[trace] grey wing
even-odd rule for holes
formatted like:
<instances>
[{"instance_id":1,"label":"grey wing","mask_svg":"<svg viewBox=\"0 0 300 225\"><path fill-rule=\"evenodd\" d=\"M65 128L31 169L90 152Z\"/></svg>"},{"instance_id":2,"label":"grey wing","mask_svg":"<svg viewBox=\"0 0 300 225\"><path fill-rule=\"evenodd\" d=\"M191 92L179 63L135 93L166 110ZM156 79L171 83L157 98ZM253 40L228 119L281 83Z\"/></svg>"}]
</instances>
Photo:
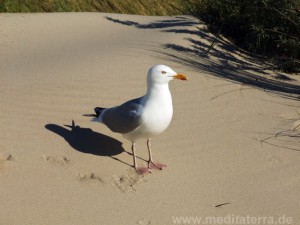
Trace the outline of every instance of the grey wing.
<instances>
[{"instance_id":1,"label":"grey wing","mask_svg":"<svg viewBox=\"0 0 300 225\"><path fill-rule=\"evenodd\" d=\"M119 106L111 108L106 109L102 117L103 122L108 128L114 132L123 133L127 133L135 129L139 126L140 126L142 122L141 119L141 113L143 109L143 105L141 103L141 98L137 98L139 99L134 99L127 102Z\"/></svg>"}]
</instances>

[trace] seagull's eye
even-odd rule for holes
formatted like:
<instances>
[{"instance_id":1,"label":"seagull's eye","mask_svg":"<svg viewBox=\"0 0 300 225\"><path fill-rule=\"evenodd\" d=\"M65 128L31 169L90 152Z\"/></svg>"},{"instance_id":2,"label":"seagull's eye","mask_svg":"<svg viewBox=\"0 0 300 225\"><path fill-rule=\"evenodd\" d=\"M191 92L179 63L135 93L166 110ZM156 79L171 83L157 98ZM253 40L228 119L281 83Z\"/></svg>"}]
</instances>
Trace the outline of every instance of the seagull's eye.
<instances>
[{"instance_id":1,"label":"seagull's eye","mask_svg":"<svg viewBox=\"0 0 300 225\"><path fill-rule=\"evenodd\" d=\"M163 71L160 73L165 74L166 74L166 71Z\"/></svg>"}]
</instances>

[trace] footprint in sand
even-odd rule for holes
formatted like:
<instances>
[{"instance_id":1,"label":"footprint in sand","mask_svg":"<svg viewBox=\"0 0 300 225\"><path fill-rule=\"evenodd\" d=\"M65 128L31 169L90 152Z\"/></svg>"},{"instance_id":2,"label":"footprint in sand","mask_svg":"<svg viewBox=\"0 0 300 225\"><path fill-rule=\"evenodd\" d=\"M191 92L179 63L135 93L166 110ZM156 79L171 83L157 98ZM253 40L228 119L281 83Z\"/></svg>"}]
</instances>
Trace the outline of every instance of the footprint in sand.
<instances>
[{"instance_id":1,"label":"footprint in sand","mask_svg":"<svg viewBox=\"0 0 300 225\"><path fill-rule=\"evenodd\" d=\"M13 158L11 154L7 153L0 153L0 161L9 161L13 160Z\"/></svg>"},{"instance_id":2,"label":"footprint in sand","mask_svg":"<svg viewBox=\"0 0 300 225\"><path fill-rule=\"evenodd\" d=\"M13 159L12 155L8 153L0 152L0 169L2 169L5 163L9 161L12 161Z\"/></svg>"},{"instance_id":3,"label":"footprint in sand","mask_svg":"<svg viewBox=\"0 0 300 225\"><path fill-rule=\"evenodd\" d=\"M143 219L136 222L138 223L136 224L141 225L151 225L151 221L147 219Z\"/></svg>"},{"instance_id":4,"label":"footprint in sand","mask_svg":"<svg viewBox=\"0 0 300 225\"><path fill-rule=\"evenodd\" d=\"M60 165L62 166L68 164L70 160L67 157L63 156L43 156L40 158L44 159L47 163L52 164Z\"/></svg>"},{"instance_id":5,"label":"footprint in sand","mask_svg":"<svg viewBox=\"0 0 300 225\"><path fill-rule=\"evenodd\" d=\"M137 174L134 170L130 170L128 174L126 175L114 176L111 183L114 186L120 191L124 193L130 192L132 191L136 191L135 186L140 183L145 182L144 176Z\"/></svg>"},{"instance_id":6,"label":"footprint in sand","mask_svg":"<svg viewBox=\"0 0 300 225\"><path fill-rule=\"evenodd\" d=\"M280 163L282 162L282 159L278 156L274 155L269 152L265 151L261 151L261 153L268 161L272 163L277 163L275 164Z\"/></svg>"},{"instance_id":7,"label":"footprint in sand","mask_svg":"<svg viewBox=\"0 0 300 225\"><path fill-rule=\"evenodd\" d=\"M85 182L86 181L96 181L101 183L105 183L104 182L103 178L99 175L96 174L92 172L89 172L85 173L79 173L78 176L79 181Z\"/></svg>"},{"instance_id":8,"label":"footprint in sand","mask_svg":"<svg viewBox=\"0 0 300 225\"><path fill-rule=\"evenodd\" d=\"M142 219L136 222L138 223L136 224L141 225L151 225L151 221L147 219Z\"/></svg>"}]
</instances>

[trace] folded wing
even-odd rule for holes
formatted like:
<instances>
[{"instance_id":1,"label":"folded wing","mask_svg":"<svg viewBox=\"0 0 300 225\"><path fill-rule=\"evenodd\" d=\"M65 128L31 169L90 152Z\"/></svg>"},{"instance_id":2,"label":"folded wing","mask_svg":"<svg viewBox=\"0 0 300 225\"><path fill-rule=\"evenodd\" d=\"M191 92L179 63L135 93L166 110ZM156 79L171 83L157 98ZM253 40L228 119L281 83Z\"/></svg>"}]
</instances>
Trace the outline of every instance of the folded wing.
<instances>
[{"instance_id":1,"label":"folded wing","mask_svg":"<svg viewBox=\"0 0 300 225\"><path fill-rule=\"evenodd\" d=\"M102 121L108 128L114 132L122 133L127 133L135 129L141 125L142 123L141 118L141 114L143 110L142 100L141 98L137 98L124 103L122 105L111 108L107 108L103 113L102 117Z\"/></svg>"}]
</instances>

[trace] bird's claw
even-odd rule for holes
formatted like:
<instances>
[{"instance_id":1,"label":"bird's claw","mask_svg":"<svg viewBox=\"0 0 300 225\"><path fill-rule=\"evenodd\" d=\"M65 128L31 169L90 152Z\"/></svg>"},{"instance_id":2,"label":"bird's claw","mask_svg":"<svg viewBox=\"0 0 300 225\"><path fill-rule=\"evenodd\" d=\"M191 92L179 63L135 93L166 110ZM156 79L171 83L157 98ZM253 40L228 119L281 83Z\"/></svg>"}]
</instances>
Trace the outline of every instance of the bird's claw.
<instances>
[{"instance_id":1,"label":"bird's claw","mask_svg":"<svg viewBox=\"0 0 300 225\"><path fill-rule=\"evenodd\" d=\"M148 168L149 170L154 169L162 170L165 166L166 168L166 165L165 164L157 163L150 161L148 164Z\"/></svg>"},{"instance_id":2,"label":"bird's claw","mask_svg":"<svg viewBox=\"0 0 300 225\"><path fill-rule=\"evenodd\" d=\"M165 164L157 163L151 161L149 162L147 167L136 167L135 169L137 173L137 174L141 175L145 175L149 173L152 173L152 169L162 170L162 169L167 166Z\"/></svg>"},{"instance_id":3,"label":"bird's claw","mask_svg":"<svg viewBox=\"0 0 300 225\"><path fill-rule=\"evenodd\" d=\"M139 168L135 168L135 169L137 173L137 174L141 175L145 175L149 173L151 173L151 169L150 171L149 168L145 167L137 167Z\"/></svg>"}]
</instances>

